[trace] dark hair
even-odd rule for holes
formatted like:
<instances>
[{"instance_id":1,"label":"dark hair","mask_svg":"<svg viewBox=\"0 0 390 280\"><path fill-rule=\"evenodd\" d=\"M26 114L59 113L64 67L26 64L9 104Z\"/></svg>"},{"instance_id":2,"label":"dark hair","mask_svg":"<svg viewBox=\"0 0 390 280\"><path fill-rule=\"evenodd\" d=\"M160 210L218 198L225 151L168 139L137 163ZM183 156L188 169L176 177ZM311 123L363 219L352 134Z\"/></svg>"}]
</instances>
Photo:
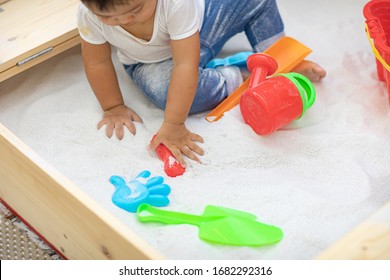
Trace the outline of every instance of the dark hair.
<instances>
[{"instance_id":1,"label":"dark hair","mask_svg":"<svg viewBox=\"0 0 390 280\"><path fill-rule=\"evenodd\" d=\"M118 5L125 4L129 2L129 0L82 0L80 1L86 4L91 4L98 8L101 11L106 11L112 8L116 5Z\"/></svg>"}]
</instances>

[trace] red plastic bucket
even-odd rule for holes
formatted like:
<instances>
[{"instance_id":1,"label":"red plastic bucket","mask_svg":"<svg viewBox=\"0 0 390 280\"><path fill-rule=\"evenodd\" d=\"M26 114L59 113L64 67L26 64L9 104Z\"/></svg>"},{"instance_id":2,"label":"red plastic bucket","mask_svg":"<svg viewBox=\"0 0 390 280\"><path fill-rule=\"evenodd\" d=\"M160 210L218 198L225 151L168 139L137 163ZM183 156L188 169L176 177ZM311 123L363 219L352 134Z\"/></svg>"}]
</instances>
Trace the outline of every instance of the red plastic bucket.
<instances>
[{"instance_id":1,"label":"red plastic bucket","mask_svg":"<svg viewBox=\"0 0 390 280\"><path fill-rule=\"evenodd\" d=\"M389 103L390 101L390 0L371 0L364 6L363 13L366 20L366 30L370 44L376 57L377 72L379 80L387 82L387 89L389 97Z\"/></svg>"},{"instance_id":2,"label":"red plastic bucket","mask_svg":"<svg viewBox=\"0 0 390 280\"><path fill-rule=\"evenodd\" d=\"M277 130L295 120L301 117L306 110L311 107L315 100L315 90L311 82L305 77L297 73L289 73L275 76L262 82L254 88L247 90L242 96L240 102L240 109L245 122L252 127L255 132L260 135L267 135Z\"/></svg>"}]
</instances>

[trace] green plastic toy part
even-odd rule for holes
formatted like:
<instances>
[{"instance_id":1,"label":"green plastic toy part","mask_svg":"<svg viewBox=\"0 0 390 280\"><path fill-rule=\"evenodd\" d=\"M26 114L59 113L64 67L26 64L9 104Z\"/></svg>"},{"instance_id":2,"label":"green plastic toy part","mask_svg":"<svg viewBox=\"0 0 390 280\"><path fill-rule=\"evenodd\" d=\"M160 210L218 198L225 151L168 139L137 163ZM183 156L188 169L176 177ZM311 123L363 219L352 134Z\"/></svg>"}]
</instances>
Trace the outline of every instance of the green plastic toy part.
<instances>
[{"instance_id":1,"label":"green plastic toy part","mask_svg":"<svg viewBox=\"0 0 390 280\"><path fill-rule=\"evenodd\" d=\"M217 206L207 205L202 215L195 215L177 212L158 209L147 204L143 204L138 207L137 214L138 220L142 222L158 222L166 224L189 224L199 227L199 238L207 241L221 244L241 246L258 246L272 244L281 240L283 236L282 230L275 226L264 224L256 220L258 218L254 215L246 212Z\"/></svg>"},{"instance_id":2,"label":"green plastic toy part","mask_svg":"<svg viewBox=\"0 0 390 280\"><path fill-rule=\"evenodd\" d=\"M311 81L306 77L298 73L292 72L284 74L278 74L274 76L284 76L294 83L298 90L301 96L303 104L302 116L314 103L316 99L316 92L314 87Z\"/></svg>"}]
</instances>

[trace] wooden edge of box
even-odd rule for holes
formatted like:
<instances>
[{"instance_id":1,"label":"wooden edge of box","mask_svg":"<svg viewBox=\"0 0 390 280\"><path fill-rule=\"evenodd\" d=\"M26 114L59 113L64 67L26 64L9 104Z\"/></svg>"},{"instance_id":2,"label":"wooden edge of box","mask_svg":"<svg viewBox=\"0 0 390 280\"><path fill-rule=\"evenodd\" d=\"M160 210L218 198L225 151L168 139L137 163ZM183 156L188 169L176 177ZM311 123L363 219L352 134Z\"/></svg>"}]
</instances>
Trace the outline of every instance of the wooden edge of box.
<instances>
[{"instance_id":1,"label":"wooden edge of box","mask_svg":"<svg viewBox=\"0 0 390 280\"><path fill-rule=\"evenodd\" d=\"M81 40L77 29L76 29L52 41L33 49L26 53L15 58L11 61L9 61L1 65L0 70L0 82L12 77L46 60L79 44L80 44Z\"/></svg>"},{"instance_id":2,"label":"wooden edge of box","mask_svg":"<svg viewBox=\"0 0 390 280\"><path fill-rule=\"evenodd\" d=\"M38 234L42 236L68 259L163 259L164 257L127 227L78 188L68 179L53 168L4 126L0 122L0 197L16 211L18 215L28 222Z\"/></svg>"},{"instance_id":3,"label":"wooden edge of box","mask_svg":"<svg viewBox=\"0 0 390 280\"><path fill-rule=\"evenodd\" d=\"M353 229L343 237L321 253L316 259L361 260L390 260L390 201L366 220Z\"/></svg>"}]
</instances>

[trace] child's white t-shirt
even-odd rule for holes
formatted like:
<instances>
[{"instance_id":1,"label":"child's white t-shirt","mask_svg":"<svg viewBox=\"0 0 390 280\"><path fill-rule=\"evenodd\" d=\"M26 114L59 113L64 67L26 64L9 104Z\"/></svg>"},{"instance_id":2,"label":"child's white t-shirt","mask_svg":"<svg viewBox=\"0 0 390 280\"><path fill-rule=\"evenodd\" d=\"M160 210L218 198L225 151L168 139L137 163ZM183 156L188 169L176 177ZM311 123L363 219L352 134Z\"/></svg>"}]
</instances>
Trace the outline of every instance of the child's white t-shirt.
<instances>
[{"instance_id":1,"label":"child's white t-shirt","mask_svg":"<svg viewBox=\"0 0 390 280\"><path fill-rule=\"evenodd\" d=\"M129 65L140 62L145 63L153 63L163 61L172 57L170 42L172 40L179 40L193 35L196 31L200 31L203 21L205 5L204 0L157 0L153 34L151 40L147 41L137 38L119 26L111 26L103 24L94 14L81 3L78 10L77 17L78 28L81 37L86 41L92 44L101 44L108 42L117 49L119 59L121 63Z\"/></svg>"}]
</instances>

